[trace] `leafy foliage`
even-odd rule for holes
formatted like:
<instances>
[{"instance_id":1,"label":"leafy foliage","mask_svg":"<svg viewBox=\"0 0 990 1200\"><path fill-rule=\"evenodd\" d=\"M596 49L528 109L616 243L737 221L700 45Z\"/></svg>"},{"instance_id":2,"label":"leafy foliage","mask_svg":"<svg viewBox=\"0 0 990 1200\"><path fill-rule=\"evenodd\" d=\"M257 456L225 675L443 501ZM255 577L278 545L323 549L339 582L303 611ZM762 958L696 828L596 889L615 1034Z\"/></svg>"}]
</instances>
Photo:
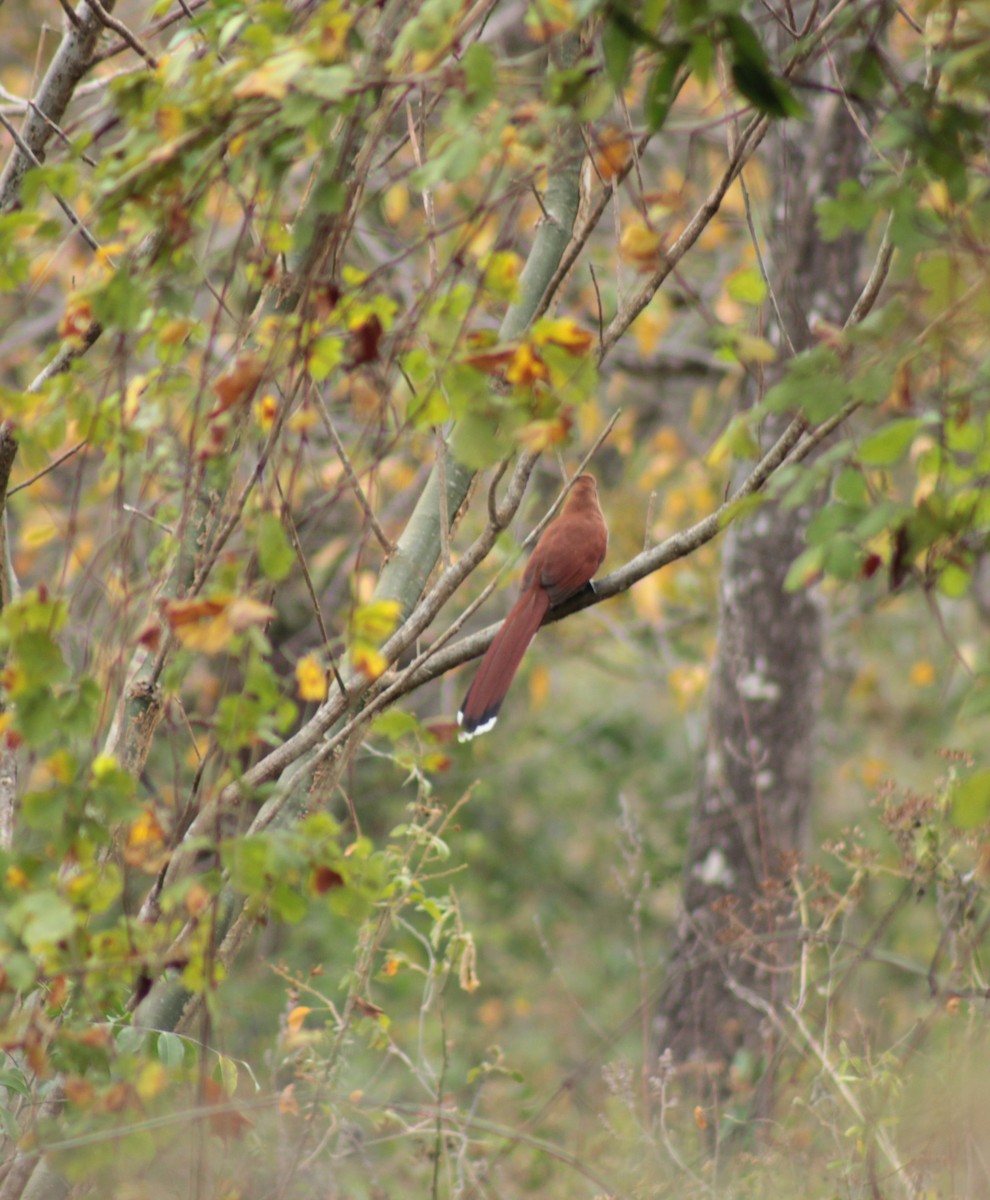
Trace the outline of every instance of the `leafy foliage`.
<instances>
[{"instance_id":1,"label":"leafy foliage","mask_svg":"<svg viewBox=\"0 0 990 1200\"><path fill-rule=\"evenodd\" d=\"M537 2L482 10L443 0L412 4L225 2L121 8L76 94L0 201L0 307L4 349L0 436L15 438L0 619L0 1122L11 1195L48 1187L33 1160L79 1189L171 1195L180 1171L199 1196L383 1191L709 1195L734 1140L762 1153L732 1168L738 1196L821 1179L821 1194L875 1194L877 1173L948 1180L985 1107L984 1084L965 1069L979 1047L989 791L982 723L990 704L984 640L988 457L984 14L936 5L924 30L900 15L886 29L845 5L799 29L742 3ZM457 611L482 592L470 539L489 537L490 563L510 569L516 542L476 503L446 505L442 533L403 544L429 463L445 483L513 458L578 461L602 432L620 391L624 406L597 461L618 564L717 513L731 471L761 461L763 417L785 413L821 451L773 470L772 498L819 506L789 584L824 584L846 627L829 710L830 768L822 782L829 853L792 874L801 988L772 1020L766 1060L728 1063L729 1104L655 1055L647 1019L659 982L655 948L672 926L711 655L716 559L704 536L610 607L546 633L496 741L470 752L452 744L453 695L402 673L419 646L442 651L448 592L428 595L428 620L412 628L419 600L375 591L382 563L462 566ZM845 103L882 112L870 171L822 198L816 219L827 238L866 233L889 280L872 312L786 362L766 330L774 305L759 241L771 188L757 147L770 120L810 121L809 63L830 63L848 48L831 88ZM6 104L30 95L42 6L27 4L2 71ZM559 184L585 191L569 259L545 253L544 231L571 236L552 198ZM780 1120L764 1136L746 1127L747 1104L773 1067ZM759 517L760 496L744 496L715 522ZM546 476L518 527L531 528L550 502ZM952 1093L942 1122L927 1119L919 1096ZM752 413L730 411L744 379L761 395ZM938 752L948 764L941 778L918 780Z\"/></svg>"}]
</instances>

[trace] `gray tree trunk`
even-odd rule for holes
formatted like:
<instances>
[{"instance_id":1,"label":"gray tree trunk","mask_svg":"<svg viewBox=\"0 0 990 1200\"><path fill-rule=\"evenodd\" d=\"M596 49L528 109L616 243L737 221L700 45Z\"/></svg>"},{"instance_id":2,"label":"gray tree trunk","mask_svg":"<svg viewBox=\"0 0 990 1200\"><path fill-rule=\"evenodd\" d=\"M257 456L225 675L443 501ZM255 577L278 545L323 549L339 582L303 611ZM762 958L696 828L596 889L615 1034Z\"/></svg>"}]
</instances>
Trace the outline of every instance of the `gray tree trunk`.
<instances>
[{"instance_id":1,"label":"gray tree trunk","mask_svg":"<svg viewBox=\"0 0 990 1200\"><path fill-rule=\"evenodd\" d=\"M708 735L683 878L683 905L656 1019L657 1047L697 1078L702 1103L731 1089L749 1100L751 1111L765 1115L772 1109L774 1030L767 1011L788 995L796 947L790 875L805 846L811 802L816 723L823 656L823 623L819 601L811 590L788 593L782 588L790 564L804 547L804 530L811 510L768 505L730 529L725 542L721 582L718 642L710 690ZM767 271L778 309L770 328L782 361L809 345L816 318L842 326L855 301L863 279L863 238L851 235L827 244L817 235L815 204L861 170L867 146L843 98L825 92L814 101L813 122L779 124L767 138L775 178ZM860 122L869 125L869 115L858 111Z\"/></svg>"}]
</instances>

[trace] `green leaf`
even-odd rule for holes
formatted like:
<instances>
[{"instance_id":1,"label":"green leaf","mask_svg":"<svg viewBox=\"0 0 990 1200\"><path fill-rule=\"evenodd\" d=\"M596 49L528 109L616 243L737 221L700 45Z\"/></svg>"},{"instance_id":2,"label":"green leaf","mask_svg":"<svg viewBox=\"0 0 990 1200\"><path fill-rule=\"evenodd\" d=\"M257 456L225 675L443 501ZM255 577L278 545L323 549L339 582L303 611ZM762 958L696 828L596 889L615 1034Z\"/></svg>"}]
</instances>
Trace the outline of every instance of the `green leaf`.
<instances>
[{"instance_id":1,"label":"green leaf","mask_svg":"<svg viewBox=\"0 0 990 1200\"><path fill-rule=\"evenodd\" d=\"M324 100L335 101L342 98L354 81L354 72L352 67L344 65L336 65L323 68L311 69L302 72L294 82L303 91Z\"/></svg>"},{"instance_id":2,"label":"green leaf","mask_svg":"<svg viewBox=\"0 0 990 1200\"><path fill-rule=\"evenodd\" d=\"M24 1096L30 1095L30 1088L22 1071L17 1069L0 1070L0 1087Z\"/></svg>"},{"instance_id":3,"label":"green leaf","mask_svg":"<svg viewBox=\"0 0 990 1200\"><path fill-rule=\"evenodd\" d=\"M803 115L803 107L783 81L771 69L764 49L756 33L746 20L735 13L722 17L732 58L732 74L737 90L761 111L775 117L797 117Z\"/></svg>"},{"instance_id":4,"label":"green leaf","mask_svg":"<svg viewBox=\"0 0 990 1200\"><path fill-rule=\"evenodd\" d=\"M8 927L20 936L31 953L38 953L47 947L71 936L76 927L76 914L67 901L52 892L37 892L23 898L9 908L6 918Z\"/></svg>"},{"instance_id":5,"label":"green leaf","mask_svg":"<svg viewBox=\"0 0 990 1200\"><path fill-rule=\"evenodd\" d=\"M495 98L498 81L496 60L490 48L480 42L475 42L469 47L460 60L460 65L464 73L466 85L463 95L459 97L459 108L470 116L483 109Z\"/></svg>"},{"instance_id":6,"label":"green leaf","mask_svg":"<svg viewBox=\"0 0 990 1200\"><path fill-rule=\"evenodd\" d=\"M836 499L853 508L865 508L870 502L870 498L866 480L861 472L853 467L845 467L838 476L833 486L833 493Z\"/></svg>"},{"instance_id":7,"label":"green leaf","mask_svg":"<svg viewBox=\"0 0 990 1200\"><path fill-rule=\"evenodd\" d=\"M940 593L950 598L957 599L967 594L972 584L972 573L956 562L949 562L940 570L936 583L936 587Z\"/></svg>"},{"instance_id":8,"label":"green leaf","mask_svg":"<svg viewBox=\"0 0 990 1200\"><path fill-rule=\"evenodd\" d=\"M730 297L740 303L758 307L764 300L767 294L767 285L758 267L749 267L735 272L728 277L726 284L728 293Z\"/></svg>"},{"instance_id":9,"label":"green leaf","mask_svg":"<svg viewBox=\"0 0 990 1200\"><path fill-rule=\"evenodd\" d=\"M806 535L809 545L815 545L826 542L840 532L847 529L860 516L859 511L841 503L833 503L826 505L817 511L811 519L807 528Z\"/></svg>"},{"instance_id":10,"label":"green leaf","mask_svg":"<svg viewBox=\"0 0 990 1200\"><path fill-rule=\"evenodd\" d=\"M169 1032L162 1032L158 1034L157 1055L160 1062L165 1066L171 1069L177 1068L183 1065L185 1057L185 1046L182 1039L176 1034Z\"/></svg>"},{"instance_id":11,"label":"green leaf","mask_svg":"<svg viewBox=\"0 0 990 1200\"><path fill-rule=\"evenodd\" d=\"M333 370L340 365L344 357L344 345L341 338L334 336L327 336L319 339L310 347L307 357L307 368L314 381L321 382L327 378Z\"/></svg>"},{"instance_id":12,"label":"green leaf","mask_svg":"<svg viewBox=\"0 0 990 1200\"><path fill-rule=\"evenodd\" d=\"M299 922L307 915L308 905L306 898L300 894L298 890L288 883L283 881L278 881L271 891L270 902L273 913L287 922L294 924Z\"/></svg>"},{"instance_id":13,"label":"green leaf","mask_svg":"<svg viewBox=\"0 0 990 1200\"><path fill-rule=\"evenodd\" d=\"M266 577L274 582L279 582L287 577L295 562L295 552L286 534L281 521L274 513L264 513L260 519L258 537L258 558L261 569Z\"/></svg>"},{"instance_id":14,"label":"green leaf","mask_svg":"<svg viewBox=\"0 0 990 1200\"><path fill-rule=\"evenodd\" d=\"M15 639L14 648L16 656L28 672L32 685L56 682L63 679L67 672L66 666L60 646L44 629L29 629Z\"/></svg>"},{"instance_id":15,"label":"green leaf","mask_svg":"<svg viewBox=\"0 0 990 1200\"><path fill-rule=\"evenodd\" d=\"M800 354L789 362L786 376L766 392L765 403L771 411L801 411L813 424L825 419L842 407L848 394L838 358L834 352L826 347L820 346Z\"/></svg>"},{"instance_id":16,"label":"green leaf","mask_svg":"<svg viewBox=\"0 0 990 1200\"><path fill-rule=\"evenodd\" d=\"M950 809L951 820L959 829L975 829L990 820L990 770L984 770L976 773L957 784L953 790Z\"/></svg>"},{"instance_id":17,"label":"green leaf","mask_svg":"<svg viewBox=\"0 0 990 1200\"><path fill-rule=\"evenodd\" d=\"M647 86L644 97L644 114L648 127L655 132L661 128L667 117L676 95L676 86L680 69L688 55L691 43L677 42L662 52L658 65Z\"/></svg>"},{"instance_id":18,"label":"green leaf","mask_svg":"<svg viewBox=\"0 0 990 1200\"><path fill-rule=\"evenodd\" d=\"M630 33L628 14L626 14L627 20L616 19L621 7L616 3L611 14L607 17L602 36L602 48L607 74L612 83L617 89L623 86L627 77L632 58L636 48L636 42Z\"/></svg>"},{"instance_id":19,"label":"green leaf","mask_svg":"<svg viewBox=\"0 0 990 1200\"><path fill-rule=\"evenodd\" d=\"M734 84L741 95L758 109L770 116L781 118L802 116L804 111L802 105L781 80L768 71L760 68L747 59L732 63L732 73Z\"/></svg>"},{"instance_id":20,"label":"green leaf","mask_svg":"<svg viewBox=\"0 0 990 1200\"><path fill-rule=\"evenodd\" d=\"M104 326L112 326L125 331L137 330L144 318L148 297L146 285L137 272L127 269L119 269L106 285L91 294L91 303L94 317Z\"/></svg>"},{"instance_id":21,"label":"green leaf","mask_svg":"<svg viewBox=\"0 0 990 1200\"><path fill-rule=\"evenodd\" d=\"M399 709L393 708L375 718L372 724L372 731L394 742L420 728L419 723L415 717L410 714Z\"/></svg>"},{"instance_id":22,"label":"green leaf","mask_svg":"<svg viewBox=\"0 0 990 1200\"><path fill-rule=\"evenodd\" d=\"M840 535L833 538L824 545L825 553L823 563L823 568L827 574L844 581L852 581L860 576L862 559L861 552L856 542L847 535Z\"/></svg>"},{"instance_id":23,"label":"green leaf","mask_svg":"<svg viewBox=\"0 0 990 1200\"><path fill-rule=\"evenodd\" d=\"M891 466L898 462L906 455L911 444L923 423L920 418L907 418L892 422L869 436L860 445L858 455L860 461L866 465L881 467Z\"/></svg>"},{"instance_id":24,"label":"green leaf","mask_svg":"<svg viewBox=\"0 0 990 1200\"><path fill-rule=\"evenodd\" d=\"M825 546L817 545L805 550L792 562L784 581L784 587L786 591L795 592L817 581L821 575L825 557Z\"/></svg>"},{"instance_id":25,"label":"green leaf","mask_svg":"<svg viewBox=\"0 0 990 1200\"><path fill-rule=\"evenodd\" d=\"M856 180L845 179L841 182L834 197L820 201L817 206L818 227L822 237L827 241L834 241L848 230L863 232L867 229L878 210L877 199L869 194Z\"/></svg>"}]
</instances>

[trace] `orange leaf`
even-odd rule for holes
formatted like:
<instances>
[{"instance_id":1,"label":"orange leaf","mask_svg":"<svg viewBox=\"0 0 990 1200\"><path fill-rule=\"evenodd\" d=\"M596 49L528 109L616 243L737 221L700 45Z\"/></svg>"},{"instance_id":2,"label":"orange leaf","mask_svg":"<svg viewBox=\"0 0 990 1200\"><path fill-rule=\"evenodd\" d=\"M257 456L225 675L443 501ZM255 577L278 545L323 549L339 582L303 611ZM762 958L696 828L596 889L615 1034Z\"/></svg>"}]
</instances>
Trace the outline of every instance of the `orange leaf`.
<instances>
[{"instance_id":1,"label":"orange leaf","mask_svg":"<svg viewBox=\"0 0 990 1200\"><path fill-rule=\"evenodd\" d=\"M516 433L516 439L531 452L541 452L553 446L563 443L569 435L573 422L569 413L565 412L554 418L530 422Z\"/></svg>"},{"instance_id":2,"label":"orange leaf","mask_svg":"<svg viewBox=\"0 0 990 1200\"><path fill-rule=\"evenodd\" d=\"M500 374L503 368L513 361L515 350L510 347L498 347L487 350L482 350L468 355L465 360L467 364L488 375Z\"/></svg>"},{"instance_id":3,"label":"orange leaf","mask_svg":"<svg viewBox=\"0 0 990 1200\"><path fill-rule=\"evenodd\" d=\"M264 373L264 364L258 355L250 351L245 351L238 355L230 369L218 378L212 386L220 402L213 411L208 414L211 420L236 405L249 399L255 390Z\"/></svg>"},{"instance_id":4,"label":"orange leaf","mask_svg":"<svg viewBox=\"0 0 990 1200\"><path fill-rule=\"evenodd\" d=\"M603 132L596 150L595 164L599 173L604 181L608 182L620 174L632 156L632 145L628 135L614 127L608 127Z\"/></svg>"},{"instance_id":5,"label":"orange leaf","mask_svg":"<svg viewBox=\"0 0 990 1200\"><path fill-rule=\"evenodd\" d=\"M78 297L70 298L70 300L59 324L58 331L60 336L64 338L82 338L88 330L92 322L92 311L89 301Z\"/></svg>"},{"instance_id":6,"label":"orange leaf","mask_svg":"<svg viewBox=\"0 0 990 1200\"><path fill-rule=\"evenodd\" d=\"M164 612L170 626L174 630L186 625L213 618L223 612L227 604L226 600L200 600L174 600L166 602L164 606Z\"/></svg>"},{"instance_id":7,"label":"orange leaf","mask_svg":"<svg viewBox=\"0 0 990 1200\"><path fill-rule=\"evenodd\" d=\"M235 1108L221 1085L212 1079L205 1079L203 1083L202 1093L205 1104L214 1109L209 1116L209 1124L212 1132L226 1141L242 1137L246 1129L252 1128L252 1122Z\"/></svg>"}]
</instances>

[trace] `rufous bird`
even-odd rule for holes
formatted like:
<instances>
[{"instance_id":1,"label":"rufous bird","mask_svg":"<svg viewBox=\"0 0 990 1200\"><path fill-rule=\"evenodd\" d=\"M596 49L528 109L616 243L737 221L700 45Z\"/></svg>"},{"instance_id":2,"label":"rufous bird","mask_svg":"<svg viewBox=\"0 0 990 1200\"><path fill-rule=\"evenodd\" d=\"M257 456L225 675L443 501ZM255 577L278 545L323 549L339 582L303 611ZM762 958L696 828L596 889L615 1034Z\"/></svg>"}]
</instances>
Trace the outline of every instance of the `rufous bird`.
<instances>
[{"instance_id":1,"label":"rufous bird","mask_svg":"<svg viewBox=\"0 0 990 1200\"><path fill-rule=\"evenodd\" d=\"M459 740L466 740L492 729L515 674L530 643L549 609L562 603L580 591L589 583L605 557L608 538L607 526L599 504L596 480L589 473L577 477L560 514L546 527L533 550L522 579L521 593L486 652L458 713Z\"/></svg>"}]
</instances>

